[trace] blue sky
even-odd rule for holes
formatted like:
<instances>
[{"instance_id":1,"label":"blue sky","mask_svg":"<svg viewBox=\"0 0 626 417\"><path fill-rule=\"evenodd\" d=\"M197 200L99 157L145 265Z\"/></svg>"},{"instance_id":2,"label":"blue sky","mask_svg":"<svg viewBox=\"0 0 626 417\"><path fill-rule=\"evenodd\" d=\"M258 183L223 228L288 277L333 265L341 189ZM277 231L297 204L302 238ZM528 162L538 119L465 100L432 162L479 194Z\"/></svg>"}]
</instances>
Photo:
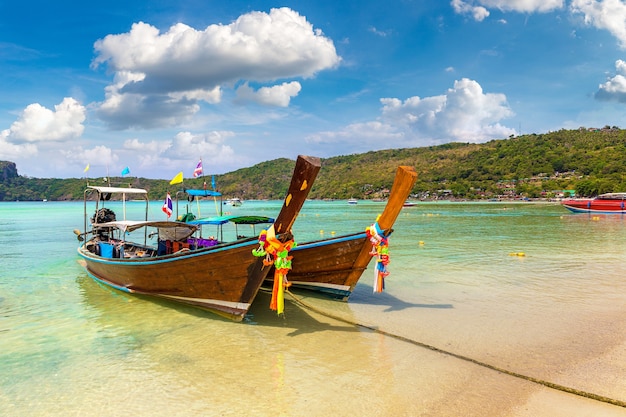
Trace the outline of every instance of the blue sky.
<instances>
[{"instance_id":1,"label":"blue sky","mask_svg":"<svg viewBox=\"0 0 626 417\"><path fill-rule=\"evenodd\" d=\"M128 166L131 176L170 179L180 171L190 178L199 159L203 159L204 175L219 174L280 157L294 158L299 154L327 157L385 149L429 146L452 142L480 143L515 135L585 127L626 126L626 0L490 0L286 1L282 2L190 0L168 1L108 1L101 5L69 1L35 2L0 2L0 159L16 162L20 175L47 178L118 175Z\"/></svg>"}]
</instances>

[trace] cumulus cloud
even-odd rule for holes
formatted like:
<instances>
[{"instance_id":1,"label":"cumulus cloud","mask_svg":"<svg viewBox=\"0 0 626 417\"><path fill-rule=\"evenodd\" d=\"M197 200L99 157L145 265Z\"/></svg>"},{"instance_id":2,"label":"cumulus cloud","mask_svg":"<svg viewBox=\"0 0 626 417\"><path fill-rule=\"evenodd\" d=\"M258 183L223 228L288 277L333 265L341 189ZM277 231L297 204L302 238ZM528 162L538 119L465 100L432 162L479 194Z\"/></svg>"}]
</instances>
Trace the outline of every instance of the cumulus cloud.
<instances>
[{"instance_id":1,"label":"cumulus cloud","mask_svg":"<svg viewBox=\"0 0 626 417\"><path fill-rule=\"evenodd\" d=\"M495 9L505 11L524 13L533 13L537 12L542 13L548 12L562 8L564 4L564 0L470 0L466 1L460 0L452 0L451 5L456 13L471 15L477 21L481 21L490 15L489 9Z\"/></svg>"},{"instance_id":2,"label":"cumulus cloud","mask_svg":"<svg viewBox=\"0 0 626 417\"><path fill-rule=\"evenodd\" d=\"M396 98L381 98L383 106L381 115L377 121L350 125L336 132L321 132L307 137L307 142L320 144L351 143L356 151L388 148L426 146L454 141L478 143L497 138L504 138L516 133L515 130L501 125L499 122L514 115L507 104L505 94L484 93L480 84L472 80L464 78L455 82L454 87L449 89L442 95L422 98L415 96L404 100Z\"/></svg>"},{"instance_id":3,"label":"cumulus cloud","mask_svg":"<svg viewBox=\"0 0 626 417\"><path fill-rule=\"evenodd\" d=\"M7 129L0 132L0 160L6 160L15 161L24 158L36 155L38 152L36 145L31 143L22 144L18 145L10 142L7 139L11 131Z\"/></svg>"},{"instance_id":4,"label":"cumulus cloud","mask_svg":"<svg viewBox=\"0 0 626 417\"><path fill-rule=\"evenodd\" d=\"M291 98L297 96L301 89L300 83L296 81L270 87L263 87L255 91L246 83L239 87L236 92L237 98L237 102L243 103L246 102L254 102L258 104L282 107L286 107L289 105Z\"/></svg>"},{"instance_id":5,"label":"cumulus cloud","mask_svg":"<svg viewBox=\"0 0 626 417\"><path fill-rule=\"evenodd\" d=\"M616 75L608 79L607 82L600 85L598 90L595 95L598 100L607 101L617 101L622 103L626 103L626 62L622 60L618 60L615 64L616 70Z\"/></svg>"},{"instance_id":6,"label":"cumulus cloud","mask_svg":"<svg viewBox=\"0 0 626 417\"><path fill-rule=\"evenodd\" d=\"M447 90L444 95L421 98L417 96L411 97L403 101L396 98L383 98L382 120L386 122L408 130L416 137L450 141L479 142L499 137L506 137L516 132L514 130L500 125L499 121L510 117L514 114L507 104L505 94L485 93L479 83L470 79L464 78L455 82L453 88Z\"/></svg>"},{"instance_id":7,"label":"cumulus cloud","mask_svg":"<svg viewBox=\"0 0 626 417\"><path fill-rule=\"evenodd\" d=\"M71 150L63 150L60 152L68 163L73 164L78 167L88 164L93 168L96 167L111 167L115 165L119 159L118 155L110 147L99 145L89 149L83 149L81 146Z\"/></svg>"},{"instance_id":8,"label":"cumulus cloud","mask_svg":"<svg viewBox=\"0 0 626 417\"><path fill-rule=\"evenodd\" d=\"M223 167L228 165L235 157L235 151L226 142L235 135L231 131L214 131L206 133L193 133L185 131L177 133L171 140L157 141L142 141L136 138L126 140L122 148L118 151L120 155L132 156L137 167L146 170L158 169L166 175L171 171L180 171L181 167L193 168L189 163L201 157L206 166L210 165Z\"/></svg>"},{"instance_id":9,"label":"cumulus cloud","mask_svg":"<svg viewBox=\"0 0 626 417\"><path fill-rule=\"evenodd\" d=\"M5 140L17 143L31 142L29 143L56 141L64 141L78 137L83 133L86 109L79 102L72 98L64 98L60 104L54 106L54 110L49 109L37 103L30 104L24 109L17 120L7 130L3 131L3 136Z\"/></svg>"},{"instance_id":10,"label":"cumulus cloud","mask_svg":"<svg viewBox=\"0 0 626 417\"><path fill-rule=\"evenodd\" d=\"M152 128L172 126L188 121L199 109L197 97L192 96L191 93L200 94L197 90L186 92L178 92L171 94L154 94L148 95L123 92L124 87L130 83L139 82L145 78L145 74L137 74L126 71L122 71L115 74L114 83L105 88L105 94L106 100L100 104L97 113L100 118L109 124L111 128L118 130L129 128ZM211 92L203 91L204 97L210 96ZM219 95L219 91L212 94Z\"/></svg>"},{"instance_id":11,"label":"cumulus cloud","mask_svg":"<svg viewBox=\"0 0 626 417\"><path fill-rule=\"evenodd\" d=\"M600 29L608 30L618 41L622 49L626 47L626 4L620 0L573 0L570 6L573 13L578 13L583 14L585 23Z\"/></svg>"},{"instance_id":12,"label":"cumulus cloud","mask_svg":"<svg viewBox=\"0 0 626 417\"><path fill-rule=\"evenodd\" d=\"M475 6L467 2L460 0L452 0L451 4L455 12L459 14L465 14L470 15L477 21L481 21L488 17L490 13L487 9L481 6Z\"/></svg>"},{"instance_id":13,"label":"cumulus cloud","mask_svg":"<svg viewBox=\"0 0 626 417\"><path fill-rule=\"evenodd\" d=\"M211 25L200 31L179 22L163 33L153 26L142 22L134 24L128 33L109 35L95 43L96 56L92 66L105 65L116 74L116 80L107 90L106 100L101 107L101 115L110 123L118 127L131 126L131 118L144 127L176 124L195 113L199 99L215 104L221 100L221 89L228 88L240 82L272 83L276 80L298 77L312 77L320 71L338 66L340 60L332 41L311 25L305 18L289 8L272 9L270 13L252 12L241 16L229 25ZM285 88L285 83L276 90L271 85L268 104L285 105L285 97L292 97L293 87L277 101L275 92Z\"/></svg>"},{"instance_id":14,"label":"cumulus cloud","mask_svg":"<svg viewBox=\"0 0 626 417\"><path fill-rule=\"evenodd\" d=\"M174 138L171 146L166 152L173 158L178 158L182 160L192 160L201 155L204 159L218 161L221 159L231 157L234 153L233 149L229 146L225 144L226 140L234 136L234 132L224 131L214 131L209 133L197 134L193 134L190 132L180 132Z\"/></svg>"}]
</instances>

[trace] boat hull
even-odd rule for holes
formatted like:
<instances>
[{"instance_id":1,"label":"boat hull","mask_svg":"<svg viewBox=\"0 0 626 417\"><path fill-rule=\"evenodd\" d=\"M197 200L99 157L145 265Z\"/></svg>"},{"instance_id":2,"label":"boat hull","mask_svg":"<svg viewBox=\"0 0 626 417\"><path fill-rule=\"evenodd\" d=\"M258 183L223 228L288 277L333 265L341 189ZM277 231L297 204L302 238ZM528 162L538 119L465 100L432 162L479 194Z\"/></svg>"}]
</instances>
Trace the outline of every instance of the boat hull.
<instances>
[{"instance_id":1,"label":"boat hull","mask_svg":"<svg viewBox=\"0 0 626 417\"><path fill-rule=\"evenodd\" d=\"M236 241L198 249L190 249L183 240L189 238L196 230L196 226L174 222L149 222L147 193L144 189L106 188L92 186L88 191L97 191L96 202L102 201L103 193L115 192L120 194L133 193L145 195L146 205L145 220L140 222L107 220L101 223L93 219L91 232L87 230L87 202L91 194L85 191L85 233L76 232L80 241L90 233L93 237L78 248L81 261L90 276L98 281L125 292L163 298L203 308L236 321L241 321L249 309L271 267L264 265L263 258L254 256L253 250L258 248L258 238L244 238ZM300 155L297 159L289 188L281 209L272 226L273 234L281 242L292 239L291 229L304 203L321 167L320 158ZM111 239L113 227L125 237L127 232L145 227L144 240L148 236L147 227L158 227L159 244L156 248L150 248L144 243L140 251L135 250L141 246L131 242ZM160 252L161 243L165 243L165 252ZM100 212L96 205L96 215Z\"/></svg>"},{"instance_id":2,"label":"boat hull","mask_svg":"<svg viewBox=\"0 0 626 417\"><path fill-rule=\"evenodd\" d=\"M357 260L364 247L370 245L366 233L357 233L349 235L300 244L293 249L291 253L293 257L292 268L288 274L289 281L294 287L318 291L339 299L347 299L352 292L358 280L350 279L356 275L360 276L367 267L367 264L357 264Z\"/></svg>"},{"instance_id":3,"label":"boat hull","mask_svg":"<svg viewBox=\"0 0 626 417\"><path fill-rule=\"evenodd\" d=\"M562 205L567 209L575 213L584 213L607 214L626 214L626 202L623 200L617 200L613 201L609 200L567 200L562 202Z\"/></svg>"},{"instance_id":4,"label":"boat hull","mask_svg":"<svg viewBox=\"0 0 626 417\"><path fill-rule=\"evenodd\" d=\"M269 270L251 253L256 246L256 239L236 244L218 246L204 250L191 251L154 258L140 258L128 259L102 258L81 247L78 252L89 275L96 280L124 292L147 295L168 299L206 309L236 321L241 321L247 312Z\"/></svg>"}]
</instances>

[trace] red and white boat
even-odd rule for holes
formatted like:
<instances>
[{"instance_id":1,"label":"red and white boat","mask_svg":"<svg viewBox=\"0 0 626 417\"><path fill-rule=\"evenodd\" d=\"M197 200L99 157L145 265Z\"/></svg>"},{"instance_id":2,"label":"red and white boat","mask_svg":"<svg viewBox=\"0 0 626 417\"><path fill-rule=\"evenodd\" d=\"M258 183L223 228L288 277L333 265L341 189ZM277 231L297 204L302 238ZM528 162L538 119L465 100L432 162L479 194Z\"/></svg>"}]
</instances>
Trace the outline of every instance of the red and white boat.
<instances>
[{"instance_id":1,"label":"red and white boat","mask_svg":"<svg viewBox=\"0 0 626 417\"><path fill-rule=\"evenodd\" d=\"M615 214L626 214L626 192L621 192L617 193L610 193L602 194L594 198L572 199L564 200L561 204L566 208L575 213Z\"/></svg>"}]
</instances>

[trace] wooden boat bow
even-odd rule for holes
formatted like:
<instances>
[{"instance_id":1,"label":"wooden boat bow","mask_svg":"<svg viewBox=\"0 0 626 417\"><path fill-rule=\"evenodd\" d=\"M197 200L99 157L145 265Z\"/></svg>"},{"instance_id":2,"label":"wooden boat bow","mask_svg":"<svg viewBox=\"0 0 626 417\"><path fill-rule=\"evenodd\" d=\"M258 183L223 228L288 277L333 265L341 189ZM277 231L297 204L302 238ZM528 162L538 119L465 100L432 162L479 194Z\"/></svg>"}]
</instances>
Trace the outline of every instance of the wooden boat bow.
<instances>
[{"instance_id":1,"label":"wooden boat bow","mask_svg":"<svg viewBox=\"0 0 626 417\"><path fill-rule=\"evenodd\" d=\"M388 201L383 212L378 219L378 224L384 233L389 233L403 207L404 203L408 197L417 179L417 174L413 167L405 166L398 166ZM369 242L366 242L352 267L352 271L344 284L350 287L350 292L354 289L363 272L367 267L371 259L370 253L371 249Z\"/></svg>"},{"instance_id":2,"label":"wooden boat bow","mask_svg":"<svg viewBox=\"0 0 626 417\"><path fill-rule=\"evenodd\" d=\"M275 220L273 226L276 234L280 239L285 240L291 237L291 229L305 201L321 167L321 161L318 157L304 156L300 155L297 159L290 185L281 210ZM249 268L249 279L241 299L251 302L255 297L262 283L266 278L272 267L264 265L262 258L258 258Z\"/></svg>"}]
</instances>

